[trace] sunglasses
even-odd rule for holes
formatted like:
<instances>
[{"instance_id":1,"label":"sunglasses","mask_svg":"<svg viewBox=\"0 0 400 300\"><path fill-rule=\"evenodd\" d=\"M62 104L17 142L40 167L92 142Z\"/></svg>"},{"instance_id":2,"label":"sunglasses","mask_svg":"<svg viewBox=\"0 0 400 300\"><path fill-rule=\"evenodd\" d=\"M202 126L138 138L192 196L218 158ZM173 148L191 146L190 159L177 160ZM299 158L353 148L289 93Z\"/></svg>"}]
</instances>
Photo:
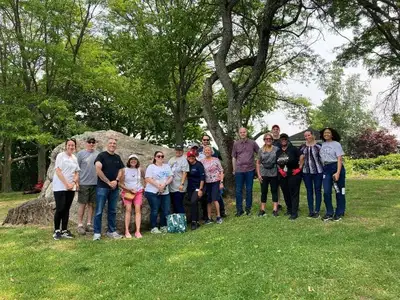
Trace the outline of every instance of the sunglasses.
<instances>
[{"instance_id":1,"label":"sunglasses","mask_svg":"<svg viewBox=\"0 0 400 300\"><path fill-rule=\"evenodd\" d=\"M156 158L164 158L164 155L157 155Z\"/></svg>"},{"instance_id":2,"label":"sunglasses","mask_svg":"<svg viewBox=\"0 0 400 300\"><path fill-rule=\"evenodd\" d=\"M210 141L210 139L203 139L203 141Z\"/></svg>"},{"instance_id":3,"label":"sunglasses","mask_svg":"<svg viewBox=\"0 0 400 300\"><path fill-rule=\"evenodd\" d=\"M92 141L90 141L86 143L90 144L95 144L97 142Z\"/></svg>"},{"instance_id":4,"label":"sunglasses","mask_svg":"<svg viewBox=\"0 0 400 300\"><path fill-rule=\"evenodd\" d=\"M269 141L267 140L271 141L273 139L269 138L264 138L264 140L266 140Z\"/></svg>"}]
</instances>

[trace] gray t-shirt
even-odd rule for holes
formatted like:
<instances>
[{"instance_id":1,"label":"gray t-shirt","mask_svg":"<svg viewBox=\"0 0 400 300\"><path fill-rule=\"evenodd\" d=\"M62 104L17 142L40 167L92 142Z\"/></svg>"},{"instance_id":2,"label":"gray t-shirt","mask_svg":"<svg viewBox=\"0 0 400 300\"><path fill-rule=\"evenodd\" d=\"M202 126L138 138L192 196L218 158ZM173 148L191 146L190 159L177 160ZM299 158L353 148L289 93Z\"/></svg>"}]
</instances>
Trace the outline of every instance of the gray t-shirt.
<instances>
[{"instance_id":1,"label":"gray t-shirt","mask_svg":"<svg viewBox=\"0 0 400 300\"><path fill-rule=\"evenodd\" d=\"M340 143L336 141L333 141L329 142L325 142L323 143L319 153L321 158L321 161L324 163L337 162L339 156L343 156L344 154L342 147Z\"/></svg>"},{"instance_id":2,"label":"gray t-shirt","mask_svg":"<svg viewBox=\"0 0 400 300\"><path fill-rule=\"evenodd\" d=\"M182 181L183 172L187 172L186 173L190 171L189 165L186 157L185 156L181 156L179 157L172 157L169 161L169 165L171 168L173 175L173 180L170 185L170 192L179 192L179 187ZM184 184L183 191L184 192L185 192L187 188L187 181L186 179Z\"/></svg>"},{"instance_id":3,"label":"gray t-shirt","mask_svg":"<svg viewBox=\"0 0 400 300\"><path fill-rule=\"evenodd\" d=\"M277 176L277 172L276 153L279 148L275 146L272 146L272 150L269 152L265 151L265 153L262 148L259 149L258 154L258 158L260 165L260 170L261 176L273 177Z\"/></svg>"},{"instance_id":4,"label":"gray t-shirt","mask_svg":"<svg viewBox=\"0 0 400 300\"><path fill-rule=\"evenodd\" d=\"M90 152L86 150L82 150L78 152L77 157L78 163L81 170L80 175L80 185L97 185L97 176L94 162L99 153L99 151L95 150L92 152Z\"/></svg>"}]
</instances>

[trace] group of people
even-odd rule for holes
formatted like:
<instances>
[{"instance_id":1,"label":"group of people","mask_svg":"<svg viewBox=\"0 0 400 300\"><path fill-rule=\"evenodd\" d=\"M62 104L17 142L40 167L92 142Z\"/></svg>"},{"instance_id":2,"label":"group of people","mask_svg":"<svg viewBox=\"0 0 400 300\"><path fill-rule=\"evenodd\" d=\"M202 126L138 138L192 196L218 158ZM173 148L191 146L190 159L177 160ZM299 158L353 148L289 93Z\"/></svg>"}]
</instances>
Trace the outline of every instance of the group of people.
<instances>
[{"instance_id":1,"label":"group of people","mask_svg":"<svg viewBox=\"0 0 400 300\"><path fill-rule=\"evenodd\" d=\"M69 212L76 191L78 191L78 234L84 235L93 231L93 240L101 240L102 216L106 203L108 226L106 236L116 239L124 237L116 232L117 202L121 198L125 208L125 238L132 238L130 230L132 210L135 216L135 238L141 238L141 208L144 196L149 203L151 232L155 234L167 232L167 217L171 212L185 214L184 201L186 193L191 205L191 229L195 230L200 226L199 203L202 207L204 224L214 223L212 216L212 204L215 208L215 222L220 225L226 215L222 195L224 188L224 171L222 166L220 153L210 145L210 136L206 134L202 138L201 145L192 144L185 156L183 145L175 146L175 155L166 162L164 152L158 151L154 152L153 161L146 169L142 168L138 156L134 154L130 155L125 166L116 151L117 141L111 137L108 141L107 150L100 153L95 149L97 141L93 138L87 138L85 149L74 155L76 148L76 139L68 139L65 143L65 150L57 155L53 180L53 189L56 206L54 218L54 239L73 238L73 234L68 229ZM310 218L319 218L322 199L322 185L324 189L324 197L326 212L323 221L334 220L339 221L345 214L345 170L343 164L343 152L338 134L332 127L321 130L322 146L316 142L312 131L305 131L305 144L299 148L292 146L286 133L280 134L279 125L273 125L271 133L264 134L264 145L260 148L256 142L248 138L246 128L239 128L239 140L235 141L232 150L232 164L235 181L236 209L236 216L251 215L254 177L257 176L261 186L261 204L259 216L265 216L267 195L270 187L273 204L273 216L279 216L280 186L287 209L286 213L292 221L298 217L300 183L304 180L307 191L307 196ZM337 205L334 213L332 202L332 186L335 186ZM246 190L245 208L243 211L243 190L244 186ZM87 211L87 223L83 222L85 211Z\"/></svg>"}]
</instances>

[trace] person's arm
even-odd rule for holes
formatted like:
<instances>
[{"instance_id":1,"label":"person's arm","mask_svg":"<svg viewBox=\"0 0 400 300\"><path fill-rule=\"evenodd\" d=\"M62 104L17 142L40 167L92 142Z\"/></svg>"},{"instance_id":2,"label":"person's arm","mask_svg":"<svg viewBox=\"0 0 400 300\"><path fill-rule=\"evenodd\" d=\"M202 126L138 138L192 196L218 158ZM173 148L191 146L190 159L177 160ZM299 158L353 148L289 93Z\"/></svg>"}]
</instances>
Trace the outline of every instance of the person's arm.
<instances>
[{"instance_id":1,"label":"person's arm","mask_svg":"<svg viewBox=\"0 0 400 300\"><path fill-rule=\"evenodd\" d=\"M102 163L100 161L96 161L95 165L96 169L96 173L97 175L100 179L101 180L109 186L112 187L111 182L105 175L102 170Z\"/></svg>"},{"instance_id":2,"label":"person's arm","mask_svg":"<svg viewBox=\"0 0 400 300\"><path fill-rule=\"evenodd\" d=\"M235 175L236 169L236 144L234 143L232 151L232 171L233 175Z\"/></svg>"},{"instance_id":3,"label":"person's arm","mask_svg":"<svg viewBox=\"0 0 400 300\"><path fill-rule=\"evenodd\" d=\"M187 172L183 172L180 185L179 188L180 191L183 191L184 186L187 176Z\"/></svg>"},{"instance_id":4,"label":"person's arm","mask_svg":"<svg viewBox=\"0 0 400 300\"><path fill-rule=\"evenodd\" d=\"M338 156L337 167L337 171L334 175L335 182L336 181L340 180L339 179L340 173L342 168L343 162L343 156Z\"/></svg>"},{"instance_id":5,"label":"person's arm","mask_svg":"<svg viewBox=\"0 0 400 300\"><path fill-rule=\"evenodd\" d=\"M257 176L260 182L262 182L262 178L260 168L260 158L257 158L256 161L256 170Z\"/></svg>"},{"instance_id":6,"label":"person's arm","mask_svg":"<svg viewBox=\"0 0 400 300\"><path fill-rule=\"evenodd\" d=\"M67 190L71 190L73 187L73 183L69 183L66 179L62 173L62 171L58 166L55 170L56 173L61 182L63 183Z\"/></svg>"},{"instance_id":7,"label":"person's arm","mask_svg":"<svg viewBox=\"0 0 400 300\"><path fill-rule=\"evenodd\" d=\"M305 160L305 156L302 154L300 155L299 164L299 169L302 170L304 165Z\"/></svg>"},{"instance_id":8,"label":"person's arm","mask_svg":"<svg viewBox=\"0 0 400 300\"><path fill-rule=\"evenodd\" d=\"M130 191L125 185L125 170L123 170L121 176L119 177L119 181L118 186L124 190Z\"/></svg>"}]
</instances>

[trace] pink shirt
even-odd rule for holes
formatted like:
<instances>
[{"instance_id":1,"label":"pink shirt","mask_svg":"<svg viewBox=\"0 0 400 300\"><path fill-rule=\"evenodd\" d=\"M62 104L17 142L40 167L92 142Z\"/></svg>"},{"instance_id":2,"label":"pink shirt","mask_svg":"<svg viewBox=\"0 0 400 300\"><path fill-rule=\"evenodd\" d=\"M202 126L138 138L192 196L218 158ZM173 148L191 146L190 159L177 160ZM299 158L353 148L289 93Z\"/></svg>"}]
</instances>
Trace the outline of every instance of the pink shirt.
<instances>
[{"instance_id":1,"label":"pink shirt","mask_svg":"<svg viewBox=\"0 0 400 300\"><path fill-rule=\"evenodd\" d=\"M255 170L255 163L254 154L258 154L259 148L258 144L254 140L248 139L244 139L246 140L241 140L235 141L233 146L232 155L236 160L236 172L247 172Z\"/></svg>"},{"instance_id":2,"label":"pink shirt","mask_svg":"<svg viewBox=\"0 0 400 300\"><path fill-rule=\"evenodd\" d=\"M221 164L218 158L212 157L208 159L205 158L201 160L205 170L205 182L208 183L216 182L221 180L221 176L220 175L223 171L222 165Z\"/></svg>"}]
</instances>

